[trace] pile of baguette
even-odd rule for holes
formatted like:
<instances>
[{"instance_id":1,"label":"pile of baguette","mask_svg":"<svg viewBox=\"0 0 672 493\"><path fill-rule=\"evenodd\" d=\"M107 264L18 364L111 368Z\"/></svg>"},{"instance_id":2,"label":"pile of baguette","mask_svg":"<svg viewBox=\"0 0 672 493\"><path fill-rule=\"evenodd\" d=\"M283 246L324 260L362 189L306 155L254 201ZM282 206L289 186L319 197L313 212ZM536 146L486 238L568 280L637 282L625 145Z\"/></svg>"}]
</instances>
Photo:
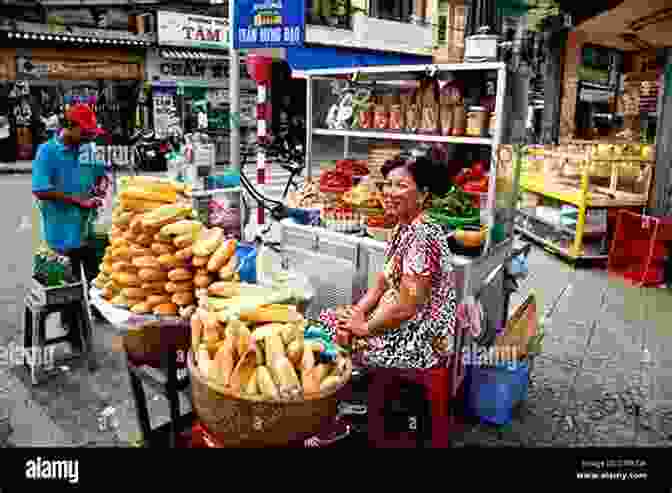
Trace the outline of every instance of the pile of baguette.
<instances>
[{"instance_id":1,"label":"pile of baguette","mask_svg":"<svg viewBox=\"0 0 672 493\"><path fill-rule=\"evenodd\" d=\"M243 320L208 311L199 306L191 320L192 338L192 349L198 369L212 387L221 392L245 399L271 401L295 401L315 399L345 383L349 361L345 355L339 354L332 362L320 362L320 355L325 349L320 341L303 339L307 322L289 306L283 312L288 316L282 317L280 309L275 311L259 309L242 316Z\"/></svg>"}]
</instances>

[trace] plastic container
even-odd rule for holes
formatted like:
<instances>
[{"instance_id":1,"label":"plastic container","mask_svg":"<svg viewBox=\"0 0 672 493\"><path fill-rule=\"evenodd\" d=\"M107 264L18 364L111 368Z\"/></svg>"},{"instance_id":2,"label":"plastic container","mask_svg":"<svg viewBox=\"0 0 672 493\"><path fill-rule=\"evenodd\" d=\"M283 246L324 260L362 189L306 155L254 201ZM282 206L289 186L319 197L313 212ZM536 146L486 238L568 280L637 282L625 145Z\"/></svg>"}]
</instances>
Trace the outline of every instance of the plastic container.
<instances>
[{"instance_id":1,"label":"plastic container","mask_svg":"<svg viewBox=\"0 0 672 493\"><path fill-rule=\"evenodd\" d=\"M466 128L466 135L472 137L483 137L487 131L487 127L489 116L485 107L474 106L469 108L469 111L466 116L467 121Z\"/></svg>"},{"instance_id":2,"label":"plastic container","mask_svg":"<svg viewBox=\"0 0 672 493\"><path fill-rule=\"evenodd\" d=\"M511 423L513 416L513 410L519 404L526 401L528 396L529 374L529 368L527 362L501 362L494 366L483 366L471 364L466 364L466 376L465 385L467 400L467 409L470 414L489 424L504 425Z\"/></svg>"}]
</instances>

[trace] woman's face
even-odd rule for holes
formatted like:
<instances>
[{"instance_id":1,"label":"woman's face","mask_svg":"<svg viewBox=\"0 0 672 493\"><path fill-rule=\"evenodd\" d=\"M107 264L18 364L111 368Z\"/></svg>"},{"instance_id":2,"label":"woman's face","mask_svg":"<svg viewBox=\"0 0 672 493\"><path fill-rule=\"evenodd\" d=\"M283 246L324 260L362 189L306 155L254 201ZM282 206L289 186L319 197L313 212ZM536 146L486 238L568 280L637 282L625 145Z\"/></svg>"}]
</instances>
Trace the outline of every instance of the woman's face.
<instances>
[{"instance_id":1,"label":"woman's face","mask_svg":"<svg viewBox=\"0 0 672 493\"><path fill-rule=\"evenodd\" d=\"M383 203L386 213L392 215L401 220L408 219L412 219L420 210L420 200L423 195L418 189L414 179L410 173L403 167L399 167L392 170L388 175L382 186L383 196Z\"/></svg>"}]
</instances>

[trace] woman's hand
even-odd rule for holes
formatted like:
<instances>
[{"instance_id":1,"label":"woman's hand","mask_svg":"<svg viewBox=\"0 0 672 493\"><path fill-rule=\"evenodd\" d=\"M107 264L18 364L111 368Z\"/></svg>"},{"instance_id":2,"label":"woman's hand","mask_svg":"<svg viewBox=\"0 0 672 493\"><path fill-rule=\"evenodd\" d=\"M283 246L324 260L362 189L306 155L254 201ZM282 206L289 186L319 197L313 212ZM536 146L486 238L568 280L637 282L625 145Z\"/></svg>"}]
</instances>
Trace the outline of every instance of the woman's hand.
<instances>
[{"instance_id":1,"label":"woman's hand","mask_svg":"<svg viewBox=\"0 0 672 493\"><path fill-rule=\"evenodd\" d=\"M338 322L338 330L342 332L346 332L358 337L368 337L370 333L368 328L368 324L363 313L359 310L355 310L350 318L351 319L340 319Z\"/></svg>"}]
</instances>

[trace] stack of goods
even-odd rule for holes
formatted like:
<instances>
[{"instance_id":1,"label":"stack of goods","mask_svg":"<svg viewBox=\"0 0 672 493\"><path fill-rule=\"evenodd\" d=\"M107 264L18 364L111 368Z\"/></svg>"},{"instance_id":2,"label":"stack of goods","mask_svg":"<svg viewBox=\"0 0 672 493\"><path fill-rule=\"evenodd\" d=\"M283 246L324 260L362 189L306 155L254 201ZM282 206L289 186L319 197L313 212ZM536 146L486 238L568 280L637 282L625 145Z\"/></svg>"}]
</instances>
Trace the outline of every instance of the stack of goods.
<instances>
[{"instance_id":1,"label":"stack of goods","mask_svg":"<svg viewBox=\"0 0 672 493\"><path fill-rule=\"evenodd\" d=\"M323 393L331 391L344 384L348 376L349 360L331 342L328 336L311 329L295 307L290 305L263 305L277 299L271 289L242 283L220 282L210 286L207 292L218 297L218 301L199 306L191 319L193 353L200 373L211 387L223 393L252 400L297 401L319 398Z\"/></svg>"},{"instance_id":2,"label":"stack of goods","mask_svg":"<svg viewBox=\"0 0 672 493\"><path fill-rule=\"evenodd\" d=\"M402 148L397 144L383 143L369 144L368 166L370 173L370 179L383 179L380 170L386 161L393 159L401 154Z\"/></svg>"},{"instance_id":3,"label":"stack of goods","mask_svg":"<svg viewBox=\"0 0 672 493\"><path fill-rule=\"evenodd\" d=\"M461 188L465 192L471 195L473 200L473 208L485 209L487 206L487 195L489 183L489 178L485 171L486 163L483 161L475 161L470 168L465 168L459 173L455 179L455 184Z\"/></svg>"},{"instance_id":4,"label":"stack of goods","mask_svg":"<svg viewBox=\"0 0 672 493\"><path fill-rule=\"evenodd\" d=\"M342 206L342 195L353 186L353 175L342 169L337 168L335 169L326 169L321 172L319 181L320 189L325 198L325 206L331 208Z\"/></svg>"},{"instance_id":5,"label":"stack of goods","mask_svg":"<svg viewBox=\"0 0 672 493\"><path fill-rule=\"evenodd\" d=\"M382 193L377 186L376 181L369 179L362 182L344 194L344 201L356 211L361 213L366 221L368 231L373 237L382 241L386 240L389 232L394 225L385 217L382 202Z\"/></svg>"},{"instance_id":6,"label":"stack of goods","mask_svg":"<svg viewBox=\"0 0 672 493\"><path fill-rule=\"evenodd\" d=\"M301 188L297 191L292 191L288 193L287 201L289 208L306 209L319 209L323 207L324 198L320 191L319 182L314 179L307 179Z\"/></svg>"},{"instance_id":7,"label":"stack of goods","mask_svg":"<svg viewBox=\"0 0 672 493\"><path fill-rule=\"evenodd\" d=\"M230 201L213 199L209 203L209 225L223 228L226 238L240 238L241 222L240 207L233 207Z\"/></svg>"},{"instance_id":8,"label":"stack of goods","mask_svg":"<svg viewBox=\"0 0 672 493\"><path fill-rule=\"evenodd\" d=\"M480 213L479 209L473 206L473 197L458 187L454 187L449 193L442 197L437 198L433 200L432 205L428 212L430 219L436 222L453 228L468 224L480 224Z\"/></svg>"},{"instance_id":9,"label":"stack of goods","mask_svg":"<svg viewBox=\"0 0 672 493\"><path fill-rule=\"evenodd\" d=\"M110 244L107 248L101 266L101 272L94 283L102 292L102 297L114 305L130 309L134 313L172 316L185 315L194 310L193 287L188 291L183 283L187 280L186 258L180 250L190 246L196 233L203 227L200 223L188 220L194 211L184 195L185 186L149 177L129 177L119 180L121 189L113 215L113 225L110 234Z\"/></svg>"}]
</instances>

